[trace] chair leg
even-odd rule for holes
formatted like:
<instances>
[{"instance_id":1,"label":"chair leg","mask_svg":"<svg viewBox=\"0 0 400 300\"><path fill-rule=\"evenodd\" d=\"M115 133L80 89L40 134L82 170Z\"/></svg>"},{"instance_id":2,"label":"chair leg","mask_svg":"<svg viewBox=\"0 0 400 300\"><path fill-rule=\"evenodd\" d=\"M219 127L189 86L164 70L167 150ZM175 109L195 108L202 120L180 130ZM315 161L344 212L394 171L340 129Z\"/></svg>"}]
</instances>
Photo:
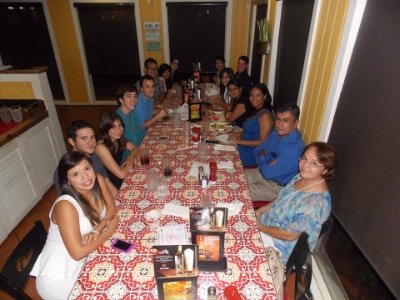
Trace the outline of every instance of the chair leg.
<instances>
[{"instance_id":1,"label":"chair leg","mask_svg":"<svg viewBox=\"0 0 400 300\"><path fill-rule=\"evenodd\" d=\"M32 300L31 297L30 297L22 291L12 285L5 277L0 274L0 289L10 295L16 299L21 300Z\"/></svg>"}]
</instances>

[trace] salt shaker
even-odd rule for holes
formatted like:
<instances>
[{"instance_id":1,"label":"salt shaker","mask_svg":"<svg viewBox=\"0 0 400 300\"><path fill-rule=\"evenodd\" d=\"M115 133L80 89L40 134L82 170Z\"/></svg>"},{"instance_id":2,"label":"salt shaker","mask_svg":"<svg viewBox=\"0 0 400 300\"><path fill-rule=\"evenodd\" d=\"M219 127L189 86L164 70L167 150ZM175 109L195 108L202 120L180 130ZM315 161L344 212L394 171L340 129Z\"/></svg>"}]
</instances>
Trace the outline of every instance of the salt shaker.
<instances>
[{"instance_id":1,"label":"salt shaker","mask_svg":"<svg viewBox=\"0 0 400 300\"><path fill-rule=\"evenodd\" d=\"M207 299L210 300L215 300L216 298L216 288L214 286L210 286L209 288L208 286L208 294Z\"/></svg>"}]
</instances>

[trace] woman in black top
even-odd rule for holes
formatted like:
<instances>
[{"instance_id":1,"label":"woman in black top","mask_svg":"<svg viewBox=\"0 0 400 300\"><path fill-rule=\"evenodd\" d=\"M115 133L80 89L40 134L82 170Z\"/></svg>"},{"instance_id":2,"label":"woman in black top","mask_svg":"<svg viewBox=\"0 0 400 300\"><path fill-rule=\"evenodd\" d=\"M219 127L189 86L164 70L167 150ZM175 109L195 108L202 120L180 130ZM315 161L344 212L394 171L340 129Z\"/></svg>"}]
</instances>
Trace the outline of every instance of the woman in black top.
<instances>
[{"instance_id":1,"label":"woman in black top","mask_svg":"<svg viewBox=\"0 0 400 300\"><path fill-rule=\"evenodd\" d=\"M225 118L228 122L232 123L234 122L237 126L241 128L243 127L243 123L252 112L254 108L250 103L247 94L244 94L242 84L239 80L234 79L229 81L228 88L228 92L231 99L232 107L229 113L226 114Z\"/></svg>"},{"instance_id":2,"label":"woman in black top","mask_svg":"<svg viewBox=\"0 0 400 300\"><path fill-rule=\"evenodd\" d=\"M134 163L137 159L139 151L137 147L127 140L123 135L124 124L120 116L114 112L106 112L102 117L99 127L98 141L95 152L101 159L105 167L110 180L118 190L121 187L123 180L132 168ZM124 162L120 161L125 150L131 151L131 153Z\"/></svg>"}]
</instances>

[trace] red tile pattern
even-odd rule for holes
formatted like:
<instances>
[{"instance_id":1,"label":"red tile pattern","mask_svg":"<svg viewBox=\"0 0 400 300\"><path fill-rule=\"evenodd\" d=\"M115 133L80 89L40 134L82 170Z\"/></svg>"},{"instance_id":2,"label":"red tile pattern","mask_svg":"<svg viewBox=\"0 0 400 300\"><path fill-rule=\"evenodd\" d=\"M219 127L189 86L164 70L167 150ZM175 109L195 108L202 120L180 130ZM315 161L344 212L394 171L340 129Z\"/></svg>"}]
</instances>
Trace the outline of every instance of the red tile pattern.
<instances>
[{"instance_id":1,"label":"red tile pattern","mask_svg":"<svg viewBox=\"0 0 400 300\"><path fill-rule=\"evenodd\" d=\"M174 129L170 124L162 124L150 129L141 147L150 149L150 168L155 169L161 177L160 159L166 155L171 156L173 175L169 181L169 195L165 200L159 200L154 193L146 189L146 171L144 167L138 166L127 176L116 200L120 224L115 234L100 249L89 256L71 293L70 299L158 299L153 267L153 257L148 250L157 243L157 229L148 227L143 214L153 209L162 209L167 202L187 206L199 206L199 198L202 190L197 179L188 175L192 163L197 161L197 149L182 134L182 128ZM217 299L223 299L224 288L232 284L238 288L244 300L277 299L265 253L257 226L253 208L238 152L223 152L214 150L214 145L208 145L208 157L217 160L232 160L235 167L231 170L221 169L217 170L217 182L208 188L214 202L237 203L244 204L239 214L228 218L224 255L228 262L228 270L224 272L200 272L198 280L198 299L207 299L207 289L211 284L217 288ZM134 243L136 247L128 254L118 253L110 247L111 241L118 237ZM159 226L185 224L189 239L188 219L167 215L162 215ZM169 136L169 140L163 141L155 140L159 136Z\"/></svg>"}]
</instances>

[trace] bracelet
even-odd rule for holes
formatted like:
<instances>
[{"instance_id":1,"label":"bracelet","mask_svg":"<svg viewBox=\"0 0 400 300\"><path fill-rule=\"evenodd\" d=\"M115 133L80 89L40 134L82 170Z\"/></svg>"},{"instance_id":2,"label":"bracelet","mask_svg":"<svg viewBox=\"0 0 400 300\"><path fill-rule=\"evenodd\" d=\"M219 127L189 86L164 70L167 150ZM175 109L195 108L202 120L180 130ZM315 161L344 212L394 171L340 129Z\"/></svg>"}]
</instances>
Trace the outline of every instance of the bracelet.
<instances>
[{"instance_id":1,"label":"bracelet","mask_svg":"<svg viewBox=\"0 0 400 300\"><path fill-rule=\"evenodd\" d=\"M91 232L96 234L98 235L101 234L97 231L96 230L92 230Z\"/></svg>"}]
</instances>

